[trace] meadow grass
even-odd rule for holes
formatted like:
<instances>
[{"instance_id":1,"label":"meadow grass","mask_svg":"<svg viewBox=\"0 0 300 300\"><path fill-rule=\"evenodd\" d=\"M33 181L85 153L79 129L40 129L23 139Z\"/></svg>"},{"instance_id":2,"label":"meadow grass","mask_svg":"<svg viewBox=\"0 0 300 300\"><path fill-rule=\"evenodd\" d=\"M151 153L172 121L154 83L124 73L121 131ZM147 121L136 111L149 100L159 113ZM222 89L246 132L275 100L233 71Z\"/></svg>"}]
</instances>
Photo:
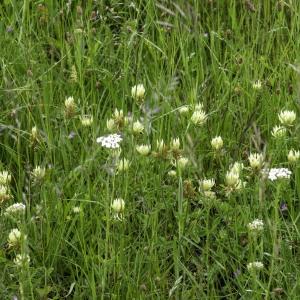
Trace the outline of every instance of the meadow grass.
<instances>
[{"instance_id":1,"label":"meadow grass","mask_svg":"<svg viewBox=\"0 0 300 300\"><path fill-rule=\"evenodd\" d=\"M300 299L299 221L300 211L299 131L300 103L299 97L300 5L299 1L179 0L175 1L159 0L118 1L2 0L0 6L0 64L1 68L0 171L0 299ZM120 141L103 141L109 134L118 134ZM273 176L267 171L271 168L282 168Z\"/></svg>"}]
</instances>

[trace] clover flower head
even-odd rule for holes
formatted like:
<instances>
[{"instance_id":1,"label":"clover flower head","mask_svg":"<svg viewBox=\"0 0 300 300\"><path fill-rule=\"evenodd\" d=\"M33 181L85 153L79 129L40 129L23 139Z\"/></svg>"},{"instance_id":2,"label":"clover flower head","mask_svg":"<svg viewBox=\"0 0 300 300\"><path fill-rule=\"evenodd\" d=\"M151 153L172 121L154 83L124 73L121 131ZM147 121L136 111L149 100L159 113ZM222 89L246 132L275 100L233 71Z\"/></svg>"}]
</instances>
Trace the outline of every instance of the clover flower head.
<instances>
[{"instance_id":1,"label":"clover flower head","mask_svg":"<svg viewBox=\"0 0 300 300\"><path fill-rule=\"evenodd\" d=\"M296 113L294 111L286 110L282 110L278 115L279 120L282 125L287 126L293 126L293 124L296 119Z\"/></svg>"},{"instance_id":2,"label":"clover flower head","mask_svg":"<svg viewBox=\"0 0 300 300\"><path fill-rule=\"evenodd\" d=\"M299 161L300 155L300 151L297 151L293 149L291 149L288 154L287 157L288 157L288 161L291 163L295 163L295 162Z\"/></svg>"},{"instance_id":3,"label":"clover flower head","mask_svg":"<svg viewBox=\"0 0 300 300\"><path fill-rule=\"evenodd\" d=\"M191 122L195 125L202 125L206 122L207 118L207 114L202 110L195 110L191 117Z\"/></svg>"},{"instance_id":4,"label":"clover flower head","mask_svg":"<svg viewBox=\"0 0 300 300\"><path fill-rule=\"evenodd\" d=\"M20 254L16 255L16 256L14 260L14 263L19 267L24 267L24 266L29 264L30 262L30 258L28 254Z\"/></svg>"},{"instance_id":5,"label":"clover flower head","mask_svg":"<svg viewBox=\"0 0 300 300\"><path fill-rule=\"evenodd\" d=\"M150 153L151 149L152 148L148 145L143 145L145 144L136 146L136 149L138 153L144 156L146 156Z\"/></svg>"},{"instance_id":6,"label":"clover flower head","mask_svg":"<svg viewBox=\"0 0 300 300\"><path fill-rule=\"evenodd\" d=\"M214 137L211 141L211 145L214 150L219 151L223 146L223 141L221 136L218 136Z\"/></svg>"},{"instance_id":7,"label":"clover flower head","mask_svg":"<svg viewBox=\"0 0 300 300\"><path fill-rule=\"evenodd\" d=\"M277 125L275 126L274 126L271 132L272 136L275 138L281 138L285 136L286 136L287 131L285 127L283 126Z\"/></svg>"}]
</instances>

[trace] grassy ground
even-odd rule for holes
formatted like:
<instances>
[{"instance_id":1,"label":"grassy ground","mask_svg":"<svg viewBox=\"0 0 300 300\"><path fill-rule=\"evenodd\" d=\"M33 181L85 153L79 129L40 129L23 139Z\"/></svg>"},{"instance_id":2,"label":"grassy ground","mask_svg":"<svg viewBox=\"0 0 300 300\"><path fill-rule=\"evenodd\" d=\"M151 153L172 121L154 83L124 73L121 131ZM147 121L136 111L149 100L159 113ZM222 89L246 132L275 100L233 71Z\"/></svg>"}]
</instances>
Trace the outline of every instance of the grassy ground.
<instances>
[{"instance_id":1,"label":"grassy ground","mask_svg":"<svg viewBox=\"0 0 300 300\"><path fill-rule=\"evenodd\" d=\"M1 170L11 174L0 173L0 271L0 299L85 299L276 299L300 299L299 259L300 173L297 163L288 162L287 154L292 149L299 150L299 126L298 61L300 50L300 3L296 1L181 0L173 1L106 1L2 0L0 6L0 51L1 81L0 144ZM282 109L296 112L296 119L282 138L271 134L273 126L281 124L277 116ZM261 175L261 168L288 168L293 172L289 180L270 180ZM101 146L96 139L109 133L121 133L120 153ZM24 213L13 214L6 209L16 202L26 205ZM137 84L144 84L145 94L138 99L132 96L132 87ZM144 157L135 148L142 144L151 145L151 153ZM206 115L200 124L194 124L200 102ZM223 146L219 151L212 147L211 140L217 136L222 136ZM249 228L248 224L257 218L263 222L263 230ZM248 157L251 153L263 154L251 165ZM202 179L215 179L215 185L208 189ZM236 161L244 164L243 170L231 169ZM172 138L180 138L180 148L172 144ZM166 145L156 146L162 138ZM189 110L185 114L182 108L185 104ZM138 119L143 126L133 125ZM113 115L116 109L124 113ZM260 262L251 268L250 262Z\"/></svg>"}]
</instances>

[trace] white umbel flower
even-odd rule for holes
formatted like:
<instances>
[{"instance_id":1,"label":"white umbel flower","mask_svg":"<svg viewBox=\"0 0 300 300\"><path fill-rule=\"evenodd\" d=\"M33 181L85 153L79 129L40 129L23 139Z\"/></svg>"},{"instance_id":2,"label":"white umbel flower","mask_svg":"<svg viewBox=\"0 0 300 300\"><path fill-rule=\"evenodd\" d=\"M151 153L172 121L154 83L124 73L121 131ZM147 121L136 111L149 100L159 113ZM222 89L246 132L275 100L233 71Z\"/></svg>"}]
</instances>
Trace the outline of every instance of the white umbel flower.
<instances>
[{"instance_id":1,"label":"white umbel flower","mask_svg":"<svg viewBox=\"0 0 300 300\"><path fill-rule=\"evenodd\" d=\"M277 126L274 126L271 132L272 136L275 138L281 138L285 136L286 136L287 131L285 127L276 125Z\"/></svg>"},{"instance_id":2,"label":"white umbel flower","mask_svg":"<svg viewBox=\"0 0 300 300\"><path fill-rule=\"evenodd\" d=\"M258 170L262 168L264 161L263 155L261 154L255 153L251 153L253 154L250 154L248 158L250 166L253 169Z\"/></svg>"},{"instance_id":3,"label":"white umbel flower","mask_svg":"<svg viewBox=\"0 0 300 300\"><path fill-rule=\"evenodd\" d=\"M26 206L22 203L16 203L6 208L5 213L7 215L14 216L12 215L23 214L25 213Z\"/></svg>"},{"instance_id":4,"label":"white umbel flower","mask_svg":"<svg viewBox=\"0 0 300 300\"><path fill-rule=\"evenodd\" d=\"M194 111L194 112L191 117L191 122L195 125L202 125L206 122L207 118L207 114L202 110L198 110Z\"/></svg>"},{"instance_id":5,"label":"white umbel flower","mask_svg":"<svg viewBox=\"0 0 300 300\"><path fill-rule=\"evenodd\" d=\"M260 270L264 268L264 264L262 262L256 261L255 262L251 262L247 264L247 269L250 271Z\"/></svg>"},{"instance_id":6,"label":"white umbel flower","mask_svg":"<svg viewBox=\"0 0 300 300\"><path fill-rule=\"evenodd\" d=\"M145 144L136 146L136 149L138 153L144 156L146 156L150 153L151 149L152 148L148 145L143 145Z\"/></svg>"},{"instance_id":7,"label":"white umbel flower","mask_svg":"<svg viewBox=\"0 0 300 300\"><path fill-rule=\"evenodd\" d=\"M101 146L109 149L116 149L120 148L120 143L122 140L122 139L121 135L117 134L111 134L107 136L98 137L96 140L97 143L101 144Z\"/></svg>"},{"instance_id":8,"label":"white umbel flower","mask_svg":"<svg viewBox=\"0 0 300 300\"><path fill-rule=\"evenodd\" d=\"M263 169L262 171L263 175L267 176L268 179L272 181L274 181L282 179L289 179L292 173L289 169L285 168L272 168L270 169Z\"/></svg>"},{"instance_id":9,"label":"white umbel flower","mask_svg":"<svg viewBox=\"0 0 300 300\"><path fill-rule=\"evenodd\" d=\"M264 229L264 225L263 221L259 219L257 219L253 220L251 223L247 224L249 225L247 226L250 231L256 231L254 232L262 231Z\"/></svg>"},{"instance_id":10,"label":"white umbel flower","mask_svg":"<svg viewBox=\"0 0 300 300\"><path fill-rule=\"evenodd\" d=\"M282 125L289 126L293 126L294 123L296 119L296 113L294 111L286 110L282 110L278 115L279 121L280 121Z\"/></svg>"},{"instance_id":11,"label":"white umbel flower","mask_svg":"<svg viewBox=\"0 0 300 300\"><path fill-rule=\"evenodd\" d=\"M6 185L0 185L0 205L3 201L4 202L9 199L10 199L11 195L9 189Z\"/></svg>"},{"instance_id":12,"label":"white umbel flower","mask_svg":"<svg viewBox=\"0 0 300 300\"><path fill-rule=\"evenodd\" d=\"M300 155L300 151L297 151L293 149L291 149L288 154L287 156L288 160L290 163L294 163L298 161L299 161Z\"/></svg>"},{"instance_id":13,"label":"white umbel flower","mask_svg":"<svg viewBox=\"0 0 300 300\"><path fill-rule=\"evenodd\" d=\"M211 145L214 150L219 151L223 146L223 141L221 136L218 136L214 137L211 141Z\"/></svg>"}]
</instances>

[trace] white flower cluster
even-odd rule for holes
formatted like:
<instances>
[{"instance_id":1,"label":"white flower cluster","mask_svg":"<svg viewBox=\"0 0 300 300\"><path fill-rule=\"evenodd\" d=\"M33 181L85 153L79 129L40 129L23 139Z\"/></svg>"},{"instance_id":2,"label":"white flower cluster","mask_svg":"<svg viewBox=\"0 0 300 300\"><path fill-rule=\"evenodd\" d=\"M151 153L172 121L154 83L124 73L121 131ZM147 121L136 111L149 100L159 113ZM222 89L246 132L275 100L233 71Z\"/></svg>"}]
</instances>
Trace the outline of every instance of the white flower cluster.
<instances>
[{"instance_id":1,"label":"white flower cluster","mask_svg":"<svg viewBox=\"0 0 300 300\"><path fill-rule=\"evenodd\" d=\"M263 221L259 219L256 219L254 220L250 223L248 225L248 229L251 231L262 231L264 229L264 225Z\"/></svg>"},{"instance_id":2,"label":"white flower cluster","mask_svg":"<svg viewBox=\"0 0 300 300\"><path fill-rule=\"evenodd\" d=\"M14 215L21 214L25 213L26 206L22 203L16 203L6 208L5 213L5 215L10 215L10 216Z\"/></svg>"},{"instance_id":3,"label":"white flower cluster","mask_svg":"<svg viewBox=\"0 0 300 300\"><path fill-rule=\"evenodd\" d=\"M270 169L263 169L263 175L265 175L269 180L274 181L280 179L289 179L292 173L289 169L285 168L272 168Z\"/></svg>"},{"instance_id":4,"label":"white flower cluster","mask_svg":"<svg viewBox=\"0 0 300 300\"><path fill-rule=\"evenodd\" d=\"M255 261L247 264L247 268L249 271L260 270L264 268L264 264L263 263L258 261Z\"/></svg>"},{"instance_id":5,"label":"white flower cluster","mask_svg":"<svg viewBox=\"0 0 300 300\"><path fill-rule=\"evenodd\" d=\"M120 144L119 144L122 140L122 139L121 135L117 134L111 134L107 136L98 137L96 141L98 143L102 145L100 146L110 149L116 149L120 147Z\"/></svg>"}]
</instances>

